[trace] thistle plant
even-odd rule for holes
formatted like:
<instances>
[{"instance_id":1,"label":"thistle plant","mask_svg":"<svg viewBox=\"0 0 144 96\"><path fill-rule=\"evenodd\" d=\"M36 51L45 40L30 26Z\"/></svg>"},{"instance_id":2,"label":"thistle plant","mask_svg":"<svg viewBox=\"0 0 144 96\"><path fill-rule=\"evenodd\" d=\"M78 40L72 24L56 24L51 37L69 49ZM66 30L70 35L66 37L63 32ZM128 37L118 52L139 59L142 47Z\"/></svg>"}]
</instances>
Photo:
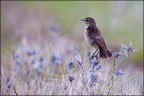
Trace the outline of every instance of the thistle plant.
<instances>
[{"instance_id":1,"label":"thistle plant","mask_svg":"<svg viewBox=\"0 0 144 96\"><path fill-rule=\"evenodd\" d=\"M88 94L93 95L95 94L94 88L103 81L99 80L99 76L97 75L99 71L103 66L102 66L99 58L99 54L98 53L94 56L93 57L92 52L89 51L87 57L88 55L89 71L89 75L88 77L84 76L86 75L85 70L85 57L83 60L77 50L76 48L75 51L76 55L72 58L69 61L67 65L67 67L69 71L68 70L69 74L69 78L68 76L70 82L74 82L72 81L76 80L76 76L75 78L71 75L73 75L72 70L75 70L77 68L82 78L82 82L84 86L87 91ZM120 50L113 52L114 61L112 70L110 76L111 74L111 77L110 82L107 82L111 84L109 86L109 90L107 94L108 95L112 95L114 94L113 90L114 91L115 78L120 78L120 91L121 95L125 95L123 93L123 78L122 76L126 74L126 73L121 70L123 69L120 69L120 67L127 59L130 55L131 54L136 51L132 47L132 43L130 42L128 46L124 44L121 44L121 46ZM124 60L120 63L118 65L118 62L117 62L120 57L123 57L121 56L125 56Z\"/></svg>"},{"instance_id":2,"label":"thistle plant","mask_svg":"<svg viewBox=\"0 0 144 96\"><path fill-rule=\"evenodd\" d=\"M47 68L55 66L54 68L57 67L57 69L56 70L63 67L61 67L62 63L65 58L60 54L59 55L54 52L51 55L49 59L41 54L40 55L41 51L39 51L34 48L30 48L26 47L18 48L12 55L14 74L14 76L21 77L24 81L26 85L28 90L30 90L33 88L32 83L33 82L39 86L35 91L36 91L40 88L41 91L44 88L48 90L49 93L52 90L52 94L58 94L58 93L67 95L71 94L88 95L116 95L114 94L126 95L125 88L125 84L126 82L124 81L127 75L127 73L121 68L130 55L137 50L134 50L130 41L129 45L121 44L120 50L113 52L113 56L111 59L115 61L113 62L108 62L112 67L112 71L109 67L108 64L103 64L100 60L99 55L97 52L93 57L93 52L91 51L87 52L87 56L85 52L84 58L80 53L79 53L77 48L74 49L73 55L69 58L65 67L67 68L67 72L65 72L66 71L62 69L61 71L61 75L54 75L59 77L61 78L51 78L48 76L53 76L53 73L52 75L47 74L45 70L50 70ZM8 86L8 90L11 90L12 87L15 94L19 95L19 91L17 91L17 87L15 83L13 81L13 85ZM55 92L54 89L50 89L45 88L47 87L51 88L51 86L56 87L54 88L59 88L59 90ZM43 75L43 73L45 73L44 78L46 79L41 79ZM53 66L48 66L49 62ZM122 58L123 57L124 57L122 61L123 62L120 62ZM63 74L62 70L66 73ZM109 68L106 71L105 68ZM47 86L46 83L50 83ZM7 91L8 94L11 91ZM52 80L54 79L55 81Z\"/></svg>"},{"instance_id":3,"label":"thistle plant","mask_svg":"<svg viewBox=\"0 0 144 96\"><path fill-rule=\"evenodd\" d=\"M131 40L128 46L124 44L121 44L121 47L119 51L113 52L114 61L112 73L112 77L111 78L112 84L109 91L107 95L109 95L112 90L113 90L114 82L115 81L114 78L115 78L114 75L119 76L125 75L125 74L120 68L122 65L128 58L133 52L137 51L138 50L134 50L132 47L132 43ZM118 60L120 56L121 56L124 55L125 57L123 61L119 64L117 64L117 60ZM121 78L121 91L122 89L122 76Z\"/></svg>"}]
</instances>

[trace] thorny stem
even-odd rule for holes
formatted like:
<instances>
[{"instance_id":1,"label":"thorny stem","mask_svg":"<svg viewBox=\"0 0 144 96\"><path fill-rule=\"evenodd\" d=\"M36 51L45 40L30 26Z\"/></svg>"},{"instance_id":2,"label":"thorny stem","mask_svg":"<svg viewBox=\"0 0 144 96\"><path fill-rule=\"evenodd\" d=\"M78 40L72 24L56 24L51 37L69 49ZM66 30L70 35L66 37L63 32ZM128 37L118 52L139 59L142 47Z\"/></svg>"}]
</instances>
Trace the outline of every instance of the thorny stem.
<instances>
[{"instance_id":1,"label":"thorny stem","mask_svg":"<svg viewBox=\"0 0 144 96\"><path fill-rule=\"evenodd\" d=\"M78 68L82 77L83 81L84 79L83 75L79 67L78 65ZM86 82L83 82L86 89L88 93L89 93L88 89L85 83Z\"/></svg>"}]
</instances>

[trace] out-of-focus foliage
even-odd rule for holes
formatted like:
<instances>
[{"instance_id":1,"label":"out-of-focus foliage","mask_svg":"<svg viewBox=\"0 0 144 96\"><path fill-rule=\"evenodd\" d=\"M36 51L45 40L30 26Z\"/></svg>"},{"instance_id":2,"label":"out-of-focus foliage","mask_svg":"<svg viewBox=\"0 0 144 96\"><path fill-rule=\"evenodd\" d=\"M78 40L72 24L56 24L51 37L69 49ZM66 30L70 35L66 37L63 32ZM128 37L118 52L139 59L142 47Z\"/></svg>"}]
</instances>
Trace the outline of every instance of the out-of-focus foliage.
<instances>
[{"instance_id":1,"label":"out-of-focus foliage","mask_svg":"<svg viewBox=\"0 0 144 96\"><path fill-rule=\"evenodd\" d=\"M1 4L1 45L2 51L1 55L4 56L4 54L9 56L9 52L15 48L15 45L20 42L25 38L29 42L36 41L40 43L46 40L50 42L53 41L57 42L58 38L62 38L61 42L69 41L68 47L74 45L69 42L70 41L81 46L80 49L83 51L86 45L83 36L83 32L85 25L79 20L88 16L95 18L97 26L101 31L104 37L108 47L113 50L117 50L121 42L122 43L127 43L131 40L133 43L134 48L138 50L130 59L133 63L143 64L142 60L143 58L143 21L143 5L142 1L18 1L2 1ZM68 39L62 39L66 37Z\"/></svg>"}]
</instances>

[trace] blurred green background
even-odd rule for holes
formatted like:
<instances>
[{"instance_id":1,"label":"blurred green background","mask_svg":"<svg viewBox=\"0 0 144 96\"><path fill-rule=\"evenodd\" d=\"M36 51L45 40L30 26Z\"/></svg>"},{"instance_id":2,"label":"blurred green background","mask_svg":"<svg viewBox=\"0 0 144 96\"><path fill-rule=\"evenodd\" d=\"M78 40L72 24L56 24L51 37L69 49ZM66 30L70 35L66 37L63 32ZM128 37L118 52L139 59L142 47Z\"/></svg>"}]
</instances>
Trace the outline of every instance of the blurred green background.
<instances>
[{"instance_id":1,"label":"blurred green background","mask_svg":"<svg viewBox=\"0 0 144 96\"><path fill-rule=\"evenodd\" d=\"M50 42L54 41L58 43L57 46L62 46L58 38L62 38L60 40L66 44L65 47L70 47L76 43L83 52L86 46L84 41L83 32L85 27L84 23L79 20L89 16L94 18L99 29L100 29L103 36L107 44L108 48L115 50L119 49L121 43L128 44L132 41L134 49L139 50L133 54L130 58L130 62L138 64L143 65L143 1L1 1L1 58L2 62L5 66L9 65L11 53L15 50L15 46L24 40L26 40L28 43L33 42L37 42L37 44L41 44L46 41ZM52 47L56 47L53 44Z\"/></svg>"}]
</instances>

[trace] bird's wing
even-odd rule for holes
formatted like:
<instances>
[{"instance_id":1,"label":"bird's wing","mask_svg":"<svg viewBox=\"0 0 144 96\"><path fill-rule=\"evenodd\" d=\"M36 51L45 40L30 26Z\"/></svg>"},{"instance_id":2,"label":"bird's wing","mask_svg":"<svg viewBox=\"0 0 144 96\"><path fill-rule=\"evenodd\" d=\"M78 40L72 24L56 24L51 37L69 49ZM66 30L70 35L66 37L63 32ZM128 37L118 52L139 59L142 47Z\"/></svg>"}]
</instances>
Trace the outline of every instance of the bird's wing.
<instances>
[{"instance_id":1,"label":"bird's wing","mask_svg":"<svg viewBox=\"0 0 144 96\"><path fill-rule=\"evenodd\" d=\"M101 32L96 32L100 30L97 29L95 28L90 31L89 32L89 37L91 38L92 42L91 43L92 45L96 45L97 44L101 49L105 50L106 48L106 46L103 38L100 33Z\"/></svg>"}]
</instances>

